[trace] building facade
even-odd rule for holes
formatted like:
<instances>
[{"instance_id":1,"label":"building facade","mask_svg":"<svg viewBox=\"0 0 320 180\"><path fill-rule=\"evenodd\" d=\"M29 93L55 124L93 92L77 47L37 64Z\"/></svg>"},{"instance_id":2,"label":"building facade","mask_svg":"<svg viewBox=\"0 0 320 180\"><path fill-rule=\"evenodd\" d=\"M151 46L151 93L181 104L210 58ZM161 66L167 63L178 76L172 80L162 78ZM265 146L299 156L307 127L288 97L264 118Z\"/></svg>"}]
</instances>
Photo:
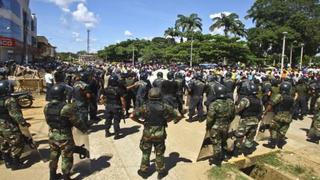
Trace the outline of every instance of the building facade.
<instances>
[{"instance_id":1,"label":"building facade","mask_svg":"<svg viewBox=\"0 0 320 180\"><path fill-rule=\"evenodd\" d=\"M37 36L37 52L35 58L35 60L41 61L46 60L54 60L56 56L56 47L52 46L49 42L47 38L44 36Z\"/></svg>"},{"instance_id":2,"label":"building facade","mask_svg":"<svg viewBox=\"0 0 320 180\"><path fill-rule=\"evenodd\" d=\"M0 0L0 61L14 60L18 63L27 63L32 62L37 51L37 39L36 41L37 33L37 19L35 15L31 13L29 6L29 0Z\"/></svg>"}]
</instances>

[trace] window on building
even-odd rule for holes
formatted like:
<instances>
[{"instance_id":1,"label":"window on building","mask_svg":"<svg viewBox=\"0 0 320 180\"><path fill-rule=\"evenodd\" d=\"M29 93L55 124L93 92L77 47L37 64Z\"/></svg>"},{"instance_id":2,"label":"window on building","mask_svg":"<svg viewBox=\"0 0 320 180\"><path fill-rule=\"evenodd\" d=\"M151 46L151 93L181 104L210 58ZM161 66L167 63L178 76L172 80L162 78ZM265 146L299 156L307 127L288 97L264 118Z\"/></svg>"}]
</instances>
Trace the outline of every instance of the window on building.
<instances>
[{"instance_id":1,"label":"window on building","mask_svg":"<svg viewBox=\"0 0 320 180\"><path fill-rule=\"evenodd\" d=\"M8 10L15 14L17 17L21 18L21 7L18 1L16 0L0 0L0 7Z\"/></svg>"},{"instance_id":2,"label":"window on building","mask_svg":"<svg viewBox=\"0 0 320 180\"><path fill-rule=\"evenodd\" d=\"M21 27L10 20L2 17L0 17L0 36L11 38L13 38L19 41L22 41Z\"/></svg>"}]
</instances>

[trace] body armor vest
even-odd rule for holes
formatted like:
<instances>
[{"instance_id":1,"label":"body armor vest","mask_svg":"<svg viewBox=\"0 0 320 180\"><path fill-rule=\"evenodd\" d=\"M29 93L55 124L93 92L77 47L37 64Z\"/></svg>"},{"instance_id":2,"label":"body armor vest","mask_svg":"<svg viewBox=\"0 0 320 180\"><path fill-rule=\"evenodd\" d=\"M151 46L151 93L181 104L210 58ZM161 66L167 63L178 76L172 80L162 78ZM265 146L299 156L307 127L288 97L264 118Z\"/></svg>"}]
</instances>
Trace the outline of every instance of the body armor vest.
<instances>
[{"instance_id":1,"label":"body armor vest","mask_svg":"<svg viewBox=\"0 0 320 180\"><path fill-rule=\"evenodd\" d=\"M235 83L230 79L227 79L223 82L225 83L223 83L227 90L227 93L232 93L235 87Z\"/></svg>"},{"instance_id":2,"label":"body armor vest","mask_svg":"<svg viewBox=\"0 0 320 180\"><path fill-rule=\"evenodd\" d=\"M160 88L161 88L162 82L163 84L164 79L160 78L156 78L158 79L155 79L153 83L153 87Z\"/></svg>"},{"instance_id":3,"label":"body armor vest","mask_svg":"<svg viewBox=\"0 0 320 180\"><path fill-rule=\"evenodd\" d=\"M0 100L0 119L4 120L8 120L12 118L11 117L9 113L9 112L5 106L5 103L7 99L7 97L1 97Z\"/></svg>"},{"instance_id":4,"label":"body armor vest","mask_svg":"<svg viewBox=\"0 0 320 180\"><path fill-rule=\"evenodd\" d=\"M106 100L106 104L115 105L120 105L121 103L121 99L118 93L118 89L117 87L113 87L109 86L110 87L106 88L105 92Z\"/></svg>"},{"instance_id":5,"label":"body armor vest","mask_svg":"<svg viewBox=\"0 0 320 180\"><path fill-rule=\"evenodd\" d=\"M164 82L163 80L161 91L163 95L170 95L175 96L178 88L177 83L174 81L169 80L165 80Z\"/></svg>"},{"instance_id":6,"label":"body armor vest","mask_svg":"<svg viewBox=\"0 0 320 180\"><path fill-rule=\"evenodd\" d=\"M259 98L255 96L250 96L246 98L249 99L250 104L248 108L244 109L240 114L241 118L253 117L257 117L257 116L261 115L262 111L261 102Z\"/></svg>"},{"instance_id":7,"label":"body armor vest","mask_svg":"<svg viewBox=\"0 0 320 180\"><path fill-rule=\"evenodd\" d=\"M182 95L183 93L184 84L184 80L179 78L180 79L175 79L176 84L177 82L177 86L178 90L177 88L177 94Z\"/></svg>"},{"instance_id":8,"label":"body armor vest","mask_svg":"<svg viewBox=\"0 0 320 180\"><path fill-rule=\"evenodd\" d=\"M203 96L203 92L204 92L205 85L202 81L198 80L197 79L194 83L194 86L192 90L192 96Z\"/></svg>"},{"instance_id":9,"label":"body armor vest","mask_svg":"<svg viewBox=\"0 0 320 180\"><path fill-rule=\"evenodd\" d=\"M67 103L49 103L47 109L46 116L46 120L50 128L55 129L61 130L65 129L69 129L73 126L72 125L68 118L64 117L61 116L61 111L66 104Z\"/></svg>"},{"instance_id":10,"label":"body armor vest","mask_svg":"<svg viewBox=\"0 0 320 180\"><path fill-rule=\"evenodd\" d=\"M164 105L159 101L151 101L149 102L148 102L146 106L147 106L146 112L145 123L146 126L166 126L167 124L167 122L164 116Z\"/></svg>"},{"instance_id":11,"label":"body armor vest","mask_svg":"<svg viewBox=\"0 0 320 180\"><path fill-rule=\"evenodd\" d=\"M274 107L274 111L277 115L278 112L291 112L293 108L294 104L294 100L292 96L284 94L285 95L282 95L283 100Z\"/></svg>"}]
</instances>

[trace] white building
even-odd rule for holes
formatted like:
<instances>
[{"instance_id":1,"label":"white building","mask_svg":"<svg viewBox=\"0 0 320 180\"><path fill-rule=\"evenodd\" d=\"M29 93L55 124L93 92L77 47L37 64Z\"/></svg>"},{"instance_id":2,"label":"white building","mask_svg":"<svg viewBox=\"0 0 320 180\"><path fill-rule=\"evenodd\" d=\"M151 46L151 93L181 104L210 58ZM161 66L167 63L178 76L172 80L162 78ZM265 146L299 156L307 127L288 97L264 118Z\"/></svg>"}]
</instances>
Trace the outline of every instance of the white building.
<instances>
[{"instance_id":1,"label":"white building","mask_svg":"<svg viewBox=\"0 0 320 180\"><path fill-rule=\"evenodd\" d=\"M0 0L0 61L14 60L19 63L27 63L32 61L37 50L36 48L37 46L36 38L37 34L37 20L35 15L31 13L29 6L29 0Z\"/></svg>"}]
</instances>

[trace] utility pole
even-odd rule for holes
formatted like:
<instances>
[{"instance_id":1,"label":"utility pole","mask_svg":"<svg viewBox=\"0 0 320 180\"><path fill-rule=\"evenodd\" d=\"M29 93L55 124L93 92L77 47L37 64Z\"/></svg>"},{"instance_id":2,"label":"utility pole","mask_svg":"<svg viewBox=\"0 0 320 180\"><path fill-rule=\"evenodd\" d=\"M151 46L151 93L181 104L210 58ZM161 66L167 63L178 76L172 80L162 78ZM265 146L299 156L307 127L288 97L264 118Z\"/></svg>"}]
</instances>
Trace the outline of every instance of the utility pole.
<instances>
[{"instance_id":1,"label":"utility pole","mask_svg":"<svg viewBox=\"0 0 320 180\"><path fill-rule=\"evenodd\" d=\"M90 52L90 31L91 30L87 29L87 54L91 53Z\"/></svg>"},{"instance_id":2,"label":"utility pole","mask_svg":"<svg viewBox=\"0 0 320 180\"><path fill-rule=\"evenodd\" d=\"M283 45L282 49L281 64L281 70L280 74L284 73L283 72L284 64L285 50L285 46L286 36L287 32L283 32L283 36L284 34L283 39Z\"/></svg>"},{"instance_id":3,"label":"utility pole","mask_svg":"<svg viewBox=\"0 0 320 180\"><path fill-rule=\"evenodd\" d=\"M300 64L300 70L302 70L303 56L304 47L304 43L301 43L301 51Z\"/></svg>"}]
</instances>

